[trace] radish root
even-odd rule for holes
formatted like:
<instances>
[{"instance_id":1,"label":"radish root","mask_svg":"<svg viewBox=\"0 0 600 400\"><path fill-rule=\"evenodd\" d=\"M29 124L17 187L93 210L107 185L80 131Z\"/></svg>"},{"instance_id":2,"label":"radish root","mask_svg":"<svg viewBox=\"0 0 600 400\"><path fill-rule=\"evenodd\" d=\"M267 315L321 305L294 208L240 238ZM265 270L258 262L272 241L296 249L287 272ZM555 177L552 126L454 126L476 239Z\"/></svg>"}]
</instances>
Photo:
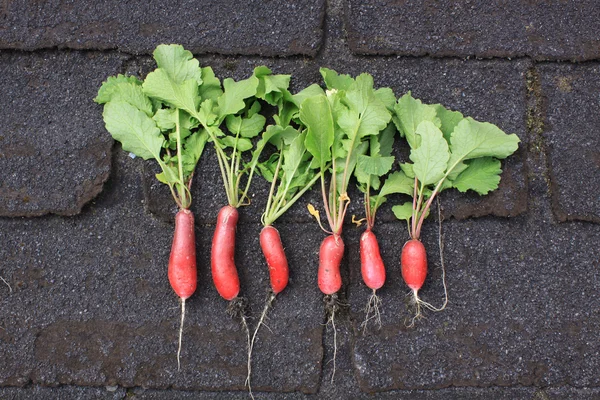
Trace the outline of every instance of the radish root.
<instances>
[{"instance_id":1,"label":"radish root","mask_svg":"<svg viewBox=\"0 0 600 400\"><path fill-rule=\"evenodd\" d=\"M4 278L0 276L0 280L6 284L7 287L8 285L9 291L11 294L13 291L13 290L11 286Z\"/></svg>"},{"instance_id":2,"label":"radish root","mask_svg":"<svg viewBox=\"0 0 600 400\"><path fill-rule=\"evenodd\" d=\"M377 325L378 329L381 329L382 325L380 309L382 302L377 294L375 289L374 289L364 310L366 315L365 316L365 320L362 322L361 327L363 331L363 335L366 335L367 329L368 324L370 320L374 319L375 324Z\"/></svg>"},{"instance_id":3,"label":"radish root","mask_svg":"<svg viewBox=\"0 0 600 400\"><path fill-rule=\"evenodd\" d=\"M247 370L247 376L245 384L249 389L251 397L254 398L251 391L251 359L254 345L259 329L263 325L269 311L276 297L275 293L272 291L270 291L264 308L260 318L253 333L251 340L249 343L248 353Z\"/></svg>"},{"instance_id":4,"label":"radish root","mask_svg":"<svg viewBox=\"0 0 600 400\"><path fill-rule=\"evenodd\" d=\"M227 308L227 314L234 318L239 318L242 325L246 334L247 339L248 363L248 377L246 383L248 386L249 393L252 399L254 398L250 384L249 378L251 370L250 371L251 361L251 339L250 332L247 321L247 312L248 304L247 299L240 297L236 297L231 300Z\"/></svg>"},{"instance_id":5,"label":"radish root","mask_svg":"<svg viewBox=\"0 0 600 400\"><path fill-rule=\"evenodd\" d=\"M441 212L440 200L438 196L437 200L438 222L438 242L440 257L440 263L442 271L442 280L444 291L444 303L438 308L427 302L420 299L418 295L418 289L413 289L413 301L416 306L416 312L411 321L407 326L410 328L414 327L416 321L423 317L422 310L422 306L434 312L439 312L444 310L448 303L448 295L446 279L445 265L443 251L443 243L442 224L443 218Z\"/></svg>"},{"instance_id":6,"label":"radish root","mask_svg":"<svg viewBox=\"0 0 600 400\"><path fill-rule=\"evenodd\" d=\"M326 306L326 310L328 317L326 324L327 326L331 323L333 331L333 342L334 348L332 361L333 367L331 378L331 383L333 383L336 371L337 344L337 331L335 325L335 316L336 312L340 309L341 304L338 300L337 293L332 294L324 296L324 301Z\"/></svg>"},{"instance_id":7,"label":"radish root","mask_svg":"<svg viewBox=\"0 0 600 400\"><path fill-rule=\"evenodd\" d=\"M178 345L177 357L178 371L180 371L180 357L182 345L182 339L184 323L185 315L185 299L181 299L181 319L179 332Z\"/></svg>"}]
</instances>

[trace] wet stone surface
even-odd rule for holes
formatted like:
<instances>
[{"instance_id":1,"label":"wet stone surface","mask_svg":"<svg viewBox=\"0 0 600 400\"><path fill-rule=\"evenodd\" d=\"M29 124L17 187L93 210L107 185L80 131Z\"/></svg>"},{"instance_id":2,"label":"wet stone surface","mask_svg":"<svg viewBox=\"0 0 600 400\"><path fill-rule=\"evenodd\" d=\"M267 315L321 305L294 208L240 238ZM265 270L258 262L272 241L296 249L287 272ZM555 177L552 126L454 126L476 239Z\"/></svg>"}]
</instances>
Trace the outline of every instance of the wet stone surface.
<instances>
[{"instance_id":1,"label":"wet stone surface","mask_svg":"<svg viewBox=\"0 0 600 400\"><path fill-rule=\"evenodd\" d=\"M171 2L138 0L127 2L104 0L98 2L24 1L5 1L0 4L0 48L31 50L47 48L92 49L104 50L113 49L136 54L151 53L158 43L178 43L195 52L229 54L258 54L270 56L305 55L315 56L322 39L322 23L325 10L325 1L315 0L279 4L275 7L272 3L256 1L244 2L223 2L208 0Z\"/></svg>"},{"instance_id":2,"label":"wet stone surface","mask_svg":"<svg viewBox=\"0 0 600 400\"><path fill-rule=\"evenodd\" d=\"M600 65L592 63L583 65L567 65L543 64L537 67L540 72L545 115L543 139L548 149L553 206L553 210L559 221L578 220L600 222L600 151L600 135L597 130L600 125L600 115L597 111L600 106Z\"/></svg>"},{"instance_id":3,"label":"wet stone surface","mask_svg":"<svg viewBox=\"0 0 600 400\"><path fill-rule=\"evenodd\" d=\"M540 3L522 0L503 2L469 2L449 0L413 2L402 1L392 2L379 1L366 3L356 0L350 0L345 9L348 43L353 52L360 54L388 54L418 56L431 55L437 57L453 56L500 57L506 58L523 56L548 60L590 60L600 57L600 21L597 17L597 3L593 0L575 2L553 1Z\"/></svg>"},{"instance_id":4,"label":"wet stone surface","mask_svg":"<svg viewBox=\"0 0 600 400\"><path fill-rule=\"evenodd\" d=\"M118 72L124 59L118 56L95 53L41 53L32 54L20 53L0 53L0 73L3 77L0 83L0 121L0 168L4 172L0 184L0 216L34 216L52 213L64 215L78 214L82 207L99 193L110 172L110 153L113 141L103 126L100 107L92 101L106 73L114 74Z\"/></svg>"}]
</instances>

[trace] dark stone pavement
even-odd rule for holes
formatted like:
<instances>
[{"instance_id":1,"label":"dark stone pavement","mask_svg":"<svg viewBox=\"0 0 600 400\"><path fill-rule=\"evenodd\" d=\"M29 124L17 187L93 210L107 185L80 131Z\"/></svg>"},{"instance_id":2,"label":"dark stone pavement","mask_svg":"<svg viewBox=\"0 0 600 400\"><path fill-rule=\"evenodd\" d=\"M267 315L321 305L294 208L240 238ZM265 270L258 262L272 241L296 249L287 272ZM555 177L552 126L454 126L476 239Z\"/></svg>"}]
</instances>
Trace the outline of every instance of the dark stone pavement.
<instances>
[{"instance_id":1,"label":"dark stone pavement","mask_svg":"<svg viewBox=\"0 0 600 400\"><path fill-rule=\"evenodd\" d=\"M292 73L295 89L320 80L320 65L351 74L370 72L378 86L390 86L398 96L408 91L427 102L440 102L467 115L494 123L523 140L519 151L503 163L501 189L489 196L444 192L441 198L443 249L450 302L445 312L429 313L411 329L404 324L412 312L397 261L407 230L390 212L395 196L380 211L376 228L389 278L379 293L383 302L382 329L360 330L369 292L360 279L358 245L361 228L346 225L342 299L348 305L337 314L337 370L332 384L333 330L326 323L322 297L316 285L317 252L323 233L305 210L306 202L319 203L319 193L313 190L278 223L291 264L290 286L279 296L255 345L252 382L256 399L529 399L533 400L600 399L600 134L600 33L596 2L491 2L376 2L312 1L298 2L118 2L0 1L0 167L0 278L0 340L0 399L249 399L244 386L246 373L245 336L238 322L225 315L226 304L212 287L208 265L215 214L226 201L211 149L205 151L193 190L199 272L199 289L188 302L180 373L175 358L179 313L178 302L165 277L175 209L167 189L154 181L154 165L127 156L104 129L100 107L91 101L102 81L117 72L143 76L154 67L149 53L160 42L180 42L220 76L245 77L258 65L267 65L278 73ZM243 294L249 299L254 325L266 298L268 274L258 246L259 219L268 185L256 178L251 205L241 210L237 255ZM429 250L430 275L421 293L424 299L438 306L443 299L437 217L425 223L423 239ZM357 191L349 215L362 213Z\"/></svg>"}]
</instances>

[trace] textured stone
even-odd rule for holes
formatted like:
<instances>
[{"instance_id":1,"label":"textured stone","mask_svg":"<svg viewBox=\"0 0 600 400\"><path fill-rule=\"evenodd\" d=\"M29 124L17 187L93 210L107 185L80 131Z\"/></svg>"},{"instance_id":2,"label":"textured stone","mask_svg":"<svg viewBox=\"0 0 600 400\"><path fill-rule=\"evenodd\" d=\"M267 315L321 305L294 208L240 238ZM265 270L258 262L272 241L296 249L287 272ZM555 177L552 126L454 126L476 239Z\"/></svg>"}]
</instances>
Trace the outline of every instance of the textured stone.
<instances>
[{"instance_id":1,"label":"textured stone","mask_svg":"<svg viewBox=\"0 0 600 400\"><path fill-rule=\"evenodd\" d=\"M600 222L600 135L597 130L600 125L600 115L598 111L600 104L600 66L596 63L580 65L571 65L543 64L538 66L541 78L542 92L544 99L543 107L546 115L543 138L548 150L553 206L553 210L559 221L578 220Z\"/></svg>"},{"instance_id":2,"label":"textured stone","mask_svg":"<svg viewBox=\"0 0 600 400\"><path fill-rule=\"evenodd\" d=\"M25 1L0 1L0 48L31 50L46 48L95 49L114 49L137 54L150 53L158 43L178 43L195 52L229 54L259 54L271 56L294 55L315 55L321 43L322 30L325 2L321 0L273 4L259 1L241 2L222 2L213 0L168 2L135 0L126 2L111 0L92 2L66 2L54 0L45 2Z\"/></svg>"},{"instance_id":3,"label":"textured stone","mask_svg":"<svg viewBox=\"0 0 600 400\"><path fill-rule=\"evenodd\" d=\"M100 107L92 102L105 74L116 74L122 63L123 57L92 53L50 53L43 52L35 54L0 53L0 73L3 77L0 86L0 121L0 165L3 175L0 185L0 216L35 216L51 213L66 215L74 215L101 191L110 169L110 152L113 140L103 127Z\"/></svg>"},{"instance_id":4,"label":"textured stone","mask_svg":"<svg viewBox=\"0 0 600 400\"><path fill-rule=\"evenodd\" d=\"M596 2L592 0L573 2L554 0L547 2L535 2L523 0L492 2L458 1L453 0L435 1L385 1L365 2L349 0L346 10L346 22L350 49L359 54L391 54L417 56L432 55L438 57L450 56L502 57L506 58L528 56L536 59L555 60L590 60L600 57L600 21L597 17L598 11Z\"/></svg>"},{"instance_id":5,"label":"textured stone","mask_svg":"<svg viewBox=\"0 0 600 400\"><path fill-rule=\"evenodd\" d=\"M213 228L197 224L197 242L199 281L197 292L187 303L180 372L177 371L176 355L180 308L165 276L173 226L144 213L140 163L119 151L107 188L87 212L71 218L49 217L37 219L0 219L1 264L0 275L11 286L12 292L4 283L0 288L0 354L4 362L0 365L0 386L25 384L56 385L141 387L159 389L170 387L188 390L245 390L246 368L246 336L239 321L226 315L227 302L221 299L213 287L210 275L210 244ZM256 386L265 390L314 392L318 390L322 356L323 305L316 286L311 278L315 274L313 268L293 268L289 289L277 298L266 329L261 330L257 340L256 367ZM263 307L268 284L268 271L258 245L259 223L240 225L236 257L244 296L248 297L251 308L251 329ZM298 243L287 251L291 266L310 265L318 248L318 227L312 226L314 238ZM280 228L288 244L294 232L307 231L304 227L291 225ZM280 374L278 379L269 378L274 373Z\"/></svg>"},{"instance_id":6,"label":"textured stone","mask_svg":"<svg viewBox=\"0 0 600 400\"><path fill-rule=\"evenodd\" d=\"M597 387L600 383L597 372L600 368L600 345L595 337L600 325L598 314L594 312L600 305L596 295L599 279L598 274L589 274L599 266L600 252L595 246L581 247L582 243L600 243L600 228L596 225L579 223L563 224L539 224L536 218L526 221L521 217L509 220L492 219L444 222L444 253L449 301L447 309L438 313L425 310L425 319L416 321L414 329L407 327L414 312L408 289L401 279L398 263L402 240L393 247L384 238L384 260L388 268L388 281L379 293L383 303L382 328L378 331L372 324L364 337L358 330L364 317L363 308L370 293L359 280L357 263L349 265L353 275L348 291L357 331L354 353L354 361L361 390L371 392L398 389L433 389L454 386L549 386L565 384L578 388ZM443 296L436 226L430 225L422 236L428 251L430 273L419 296L437 307L442 304ZM402 226L383 224L377 230L382 238L398 237ZM357 259L357 246L349 249L349 259Z\"/></svg>"}]
</instances>

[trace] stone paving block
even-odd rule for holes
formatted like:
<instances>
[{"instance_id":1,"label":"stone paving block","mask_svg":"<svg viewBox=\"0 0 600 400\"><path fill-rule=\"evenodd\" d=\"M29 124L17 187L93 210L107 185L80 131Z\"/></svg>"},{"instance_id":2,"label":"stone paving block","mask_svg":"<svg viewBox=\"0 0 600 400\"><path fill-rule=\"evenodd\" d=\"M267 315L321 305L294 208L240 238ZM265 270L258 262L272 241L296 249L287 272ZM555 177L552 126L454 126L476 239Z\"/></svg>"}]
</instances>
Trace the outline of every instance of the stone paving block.
<instances>
[{"instance_id":1,"label":"stone paving block","mask_svg":"<svg viewBox=\"0 0 600 400\"><path fill-rule=\"evenodd\" d=\"M449 108L460 111L465 115L496 124L508 133L515 133L523 140L517 153L503 162L503 172L500 188L484 197L471 193L462 194L453 190L442 193L443 212L446 217L464 218L491 215L508 217L521 214L527 210L527 169L525 161L525 151L529 139L526 127L525 73L530 64L525 61L494 61L368 58L332 59L303 62L290 60L272 61L259 58L251 60L233 58L211 57L201 59L201 64L214 66L219 76L227 76L233 73L236 79L248 76L256 65L266 64L278 73L291 73L293 77L294 91L313 83L322 81L318 70L321 65L355 76L366 71L373 75L377 87L391 87L398 97L410 90L413 95L429 103L441 103ZM212 150L208 147L199 164L196 183L193 189L196 210L201 220L212 224L219 208L226 201L219 170ZM150 211L165 218L170 218L173 213L169 192L158 183L152 175L158 171L150 167L145 175L147 201ZM252 206L244 207L240 222L259 220L265 203L269 187L259 176L253 181ZM307 202L321 208L320 189L318 184L280 219L285 222L311 222L315 220L305 211ZM365 214L361 194L352 183L348 191L352 200L348 212L348 221L353 214L358 217ZM382 206L377 218L381 221L395 221L391 206L407 200L402 196L394 196ZM153 67L140 60L143 65L132 69L143 76ZM409 153L397 145L399 159L406 160Z\"/></svg>"},{"instance_id":2,"label":"stone paving block","mask_svg":"<svg viewBox=\"0 0 600 400\"><path fill-rule=\"evenodd\" d=\"M72 218L49 217L38 219L0 219L0 275L12 286L12 293L5 284L0 289L0 336L0 355L4 361L0 367L0 386L25 384L56 385L141 387L159 389L170 387L187 390L243 390L246 376L246 337L239 322L226 315L227 302L218 296L210 278L210 243L213 229L196 225L199 274L199 283L197 293L188 300L181 361L181 373L177 371L176 354L180 312L178 300L169 286L166 271L173 226L144 213L142 189L138 166L131 163L126 154L119 154L115 161L117 171L112 174L108 188L85 213ZM269 325L273 332L280 332L285 326L287 334L271 338L274 348L260 350L265 354L284 348L290 352L267 358L256 355L258 371L277 371L281 377L277 384L257 378L256 384L266 390L315 392L318 388L322 355L322 328L323 310L318 290L307 277L311 269L296 269L292 274L291 291L281 295L273 311ZM267 272L258 244L259 224L247 224L239 228L237 258L244 295L249 297L253 318L261 310L268 285ZM310 239L288 251L293 264L306 265L315 255L316 243ZM263 330L261 340L270 336ZM290 231L298 231L299 227L289 226Z\"/></svg>"},{"instance_id":3,"label":"stone paving block","mask_svg":"<svg viewBox=\"0 0 600 400\"><path fill-rule=\"evenodd\" d=\"M274 4L257 1L239 3L208 0L169 2L139 0L126 2L107 0L95 2L65 2L54 0L45 2L25 1L4 1L0 3L0 48L34 50L43 48L96 49L103 50L114 49L135 54L150 53L158 43L179 43L195 52L229 54L258 54L272 56L305 55L315 56L322 39L322 24L326 3L322 0Z\"/></svg>"},{"instance_id":4,"label":"stone paving block","mask_svg":"<svg viewBox=\"0 0 600 400\"><path fill-rule=\"evenodd\" d=\"M0 73L4 77L0 83L0 121L0 167L4 173L0 185L0 216L35 216L51 213L66 215L74 215L101 191L110 169L110 151L114 140L104 130L101 115L93 101L104 75L118 73L124 59L120 56L95 53L58 53L42 52L33 54L4 52L0 56Z\"/></svg>"},{"instance_id":5,"label":"stone paving block","mask_svg":"<svg viewBox=\"0 0 600 400\"><path fill-rule=\"evenodd\" d=\"M348 292L356 326L354 357L357 378L362 391L375 392L399 389L437 389L447 387L530 386L545 387L565 384L575 388L596 387L600 384L599 378L600 345L596 339L596 333L600 327L600 318L596 311L600 305L596 295L600 276L589 272L599 267L600 253L597 248L582 245L600 242L600 228L592 224L545 225L517 218L509 220L492 219L444 222L443 229L449 303L447 309L438 313L425 310L426 318L416 321L414 329L406 326L414 312L414 306L410 303L409 290L401 279L398 262L402 244L391 245L383 254L389 276L388 283L379 291L383 304L382 327L379 331L371 325L365 336L359 331L369 291L358 279L358 261L349 264L353 275ZM436 224L429 224L422 236L428 255L430 273L420 294L422 299L439 308L443 299ZM402 227L386 224L378 226L380 237L403 237ZM354 246L348 250L350 260L357 260L358 249Z\"/></svg>"},{"instance_id":6,"label":"stone paving block","mask_svg":"<svg viewBox=\"0 0 600 400\"><path fill-rule=\"evenodd\" d=\"M546 118L543 137L548 150L553 208L554 213L560 221L577 220L600 222L600 135L597 130L600 125L600 115L598 111L600 104L600 66L596 63L579 65L567 64L542 64L538 66L541 77L542 93L544 97Z\"/></svg>"},{"instance_id":7,"label":"stone paving block","mask_svg":"<svg viewBox=\"0 0 600 400\"><path fill-rule=\"evenodd\" d=\"M352 51L361 54L390 54L416 56L432 55L438 57L454 56L463 57L502 57L507 58L524 56L547 60L573 60L578 61L594 59L600 57L600 21L597 17L598 5L594 0L571 2L556 0L545 2L535 2L519 0L498 2L468 2L451 0L414 2L398 1L390 3L385 1L365 2L350 0L346 4L346 25L348 32L348 42Z\"/></svg>"}]
</instances>

